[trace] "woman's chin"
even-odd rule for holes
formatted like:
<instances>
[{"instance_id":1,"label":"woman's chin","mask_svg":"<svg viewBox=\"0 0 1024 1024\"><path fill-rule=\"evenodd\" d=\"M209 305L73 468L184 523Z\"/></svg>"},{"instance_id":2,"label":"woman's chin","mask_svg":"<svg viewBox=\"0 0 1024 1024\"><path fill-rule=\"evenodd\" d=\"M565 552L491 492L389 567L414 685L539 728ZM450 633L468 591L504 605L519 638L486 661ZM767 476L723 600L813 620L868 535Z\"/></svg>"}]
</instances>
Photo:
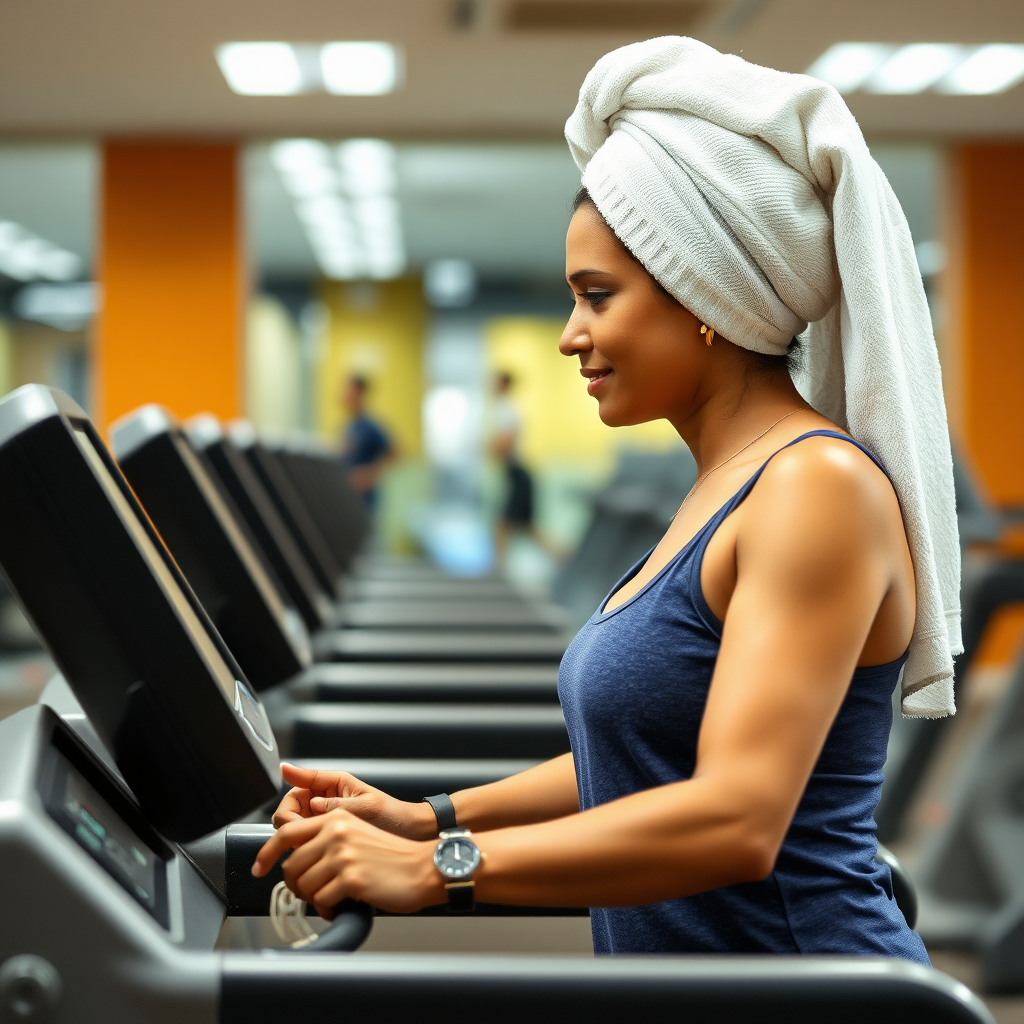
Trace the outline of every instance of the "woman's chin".
<instances>
[{"instance_id":1,"label":"woman's chin","mask_svg":"<svg viewBox=\"0 0 1024 1024\"><path fill-rule=\"evenodd\" d=\"M654 415L645 415L634 410L624 409L612 402L599 402L599 417L604 424L613 428L637 425L661 417Z\"/></svg>"}]
</instances>

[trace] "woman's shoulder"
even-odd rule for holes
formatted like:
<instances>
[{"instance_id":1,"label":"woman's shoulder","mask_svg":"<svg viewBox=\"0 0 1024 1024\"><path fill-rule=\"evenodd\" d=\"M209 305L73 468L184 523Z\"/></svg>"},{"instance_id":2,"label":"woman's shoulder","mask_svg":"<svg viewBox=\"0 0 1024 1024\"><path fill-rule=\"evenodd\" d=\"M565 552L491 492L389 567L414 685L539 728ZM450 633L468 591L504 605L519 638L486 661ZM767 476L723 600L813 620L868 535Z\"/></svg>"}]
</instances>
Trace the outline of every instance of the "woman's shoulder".
<instances>
[{"instance_id":1,"label":"woman's shoulder","mask_svg":"<svg viewBox=\"0 0 1024 1024\"><path fill-rule=\"evenodd\" d=\"M787 536L800 543L829 546L848 540L853 542L875 536L886 527L898 527L902 533L902 517L892 484L878 463L847 435L836 430L832 433L804 436L780 450L768 463L748 499L749 510L745 525L758 532L768 530L779 540Z\"/></svg>"}]
</instances>

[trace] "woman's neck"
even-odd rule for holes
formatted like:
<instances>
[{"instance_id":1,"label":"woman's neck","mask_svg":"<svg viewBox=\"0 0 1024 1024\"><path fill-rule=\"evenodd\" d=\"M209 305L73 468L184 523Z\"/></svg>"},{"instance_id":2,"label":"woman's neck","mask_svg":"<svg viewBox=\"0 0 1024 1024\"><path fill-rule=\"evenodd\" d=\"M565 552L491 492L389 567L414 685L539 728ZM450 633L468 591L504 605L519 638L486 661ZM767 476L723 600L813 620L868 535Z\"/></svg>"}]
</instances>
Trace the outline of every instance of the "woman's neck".
<instances>
[{"instance_id":1,"label":"woman's neck","mask_svg":"<svg viewBox=\"0 0 1024 1024\"><path fill-rule=\"evenodd\" d=\"M705 381L706 395L697 395L697 401L678 422L673 419L673 425L688 446L696 461L699 474L703 474L732 455L780 418L799 410L814 411L797 392L788 372L781 366L773 370L742 368L740 372L726 373L720 382Z\"/></svg>"}]
</instances>

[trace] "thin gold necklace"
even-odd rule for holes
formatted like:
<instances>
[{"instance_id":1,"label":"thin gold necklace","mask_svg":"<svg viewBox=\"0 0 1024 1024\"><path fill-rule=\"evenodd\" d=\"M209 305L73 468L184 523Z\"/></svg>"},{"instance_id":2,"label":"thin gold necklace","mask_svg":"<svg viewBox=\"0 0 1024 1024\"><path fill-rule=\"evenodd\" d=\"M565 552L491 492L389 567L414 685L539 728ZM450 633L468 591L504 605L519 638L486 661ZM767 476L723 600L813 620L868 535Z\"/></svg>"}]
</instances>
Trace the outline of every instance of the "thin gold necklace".
<instances>
[{"instance_id":1,"label":"thin gold necklace","mask_svg":"<svg viewBox=\"0 0 1024 1024\"><path fill-rule=\"evenodd\" d=\"M797 409L780 417L767 428L744 445L730 456L699 477L684 498L673 517L673 521L681 511L686 502L706 480L709 476L726 465L764 436L785 419L801 410Z\"/></svg>"}]
</instances>

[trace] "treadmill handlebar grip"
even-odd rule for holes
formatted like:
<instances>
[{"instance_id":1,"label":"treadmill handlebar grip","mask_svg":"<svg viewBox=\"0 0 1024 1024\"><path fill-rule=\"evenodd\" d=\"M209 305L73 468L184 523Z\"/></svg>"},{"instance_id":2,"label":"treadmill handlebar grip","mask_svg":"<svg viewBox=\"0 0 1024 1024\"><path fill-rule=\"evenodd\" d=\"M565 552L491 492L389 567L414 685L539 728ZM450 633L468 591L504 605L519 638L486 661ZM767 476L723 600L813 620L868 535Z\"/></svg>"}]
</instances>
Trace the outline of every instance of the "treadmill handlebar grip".
<instances>
[{"instance_id":1,"label":"treadmill handlebar grip","mask_svg":"<svg viewBox=\"0 0 1024 1024\"><path fill-rule=\"evenodd\" d=\"M334 908L334 915L330 926L315 939L295 951L308 952L350 952L359 948L366 939L372 930L374 911L369 905L350 899L345 899Z\"/></svg>"},{"instance_id":2,"label":"treadmill handlebar grip","mask_svg":"<svg viewBox=\"0 0 1024 1024\"><path fill-rule=\"evenodd\" d=\"M284 880L280 861L264 876L257 878L252 875L251 869L259 851L274 832L273 827L269 825L227 829L225 837L225 897L228 916L266 917L269 913L271 894L277 883Z\"/></svg>"}]
</instances>

